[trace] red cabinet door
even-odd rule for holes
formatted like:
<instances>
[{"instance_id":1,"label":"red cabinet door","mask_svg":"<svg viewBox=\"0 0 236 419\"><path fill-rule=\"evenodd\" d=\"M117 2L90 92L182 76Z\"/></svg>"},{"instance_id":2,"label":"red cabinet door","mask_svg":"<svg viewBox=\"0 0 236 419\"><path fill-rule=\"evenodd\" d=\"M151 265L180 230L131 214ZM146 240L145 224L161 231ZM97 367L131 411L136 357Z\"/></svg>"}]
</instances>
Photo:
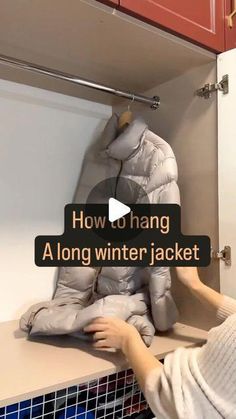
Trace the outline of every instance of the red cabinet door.
<instances>
[{"instance_id":1,"label":"red cabinet door","mask_svg":"<svg viewBox=\"0 0 236 419\"><path fill-rule=\"evenodd\" d=\"M193 41L207 47L212 50L220 52L224 50L224 0L120 0L120 9L133 15L141 18L156 25Z\"/></svg>"},{"instance_id":2,"label":"red cabinet door","mask_svg":"<svg viewBox=\"0 0 236 419\"><path fill-rule=\"evenodd\" d=\"M232 17L232 25L230 28L229 24L229 20L228 18L231 13L235 10L236 6L236 0L226 0L225 3L225 49L228 50L234 48L236 48L236 15Z\"/></svg>"}]
</instances>

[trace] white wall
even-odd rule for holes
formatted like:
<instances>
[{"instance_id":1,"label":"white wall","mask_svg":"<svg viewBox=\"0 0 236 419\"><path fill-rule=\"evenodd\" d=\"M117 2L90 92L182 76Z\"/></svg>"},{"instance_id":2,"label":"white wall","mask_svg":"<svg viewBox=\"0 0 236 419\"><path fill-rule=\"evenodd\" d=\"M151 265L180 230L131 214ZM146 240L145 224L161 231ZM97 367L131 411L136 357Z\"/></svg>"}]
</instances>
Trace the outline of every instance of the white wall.
<instances>
[{"instance_id":1,"label":"white wall","mask_svg":"<svg viewBox=\"0 0 236 419\"><path fill-rule=\"evenodd\" d=\"M172 146L177 160L179 176L178 182L181 196L181 222L183 234L204 234L209 236L214 249L218 249L218 197L217 174L217 105L216 94L207 100L200 98L194 94L197 89L212 80L216 80L216 63L212 62L189 71L175 79L161 85L152 91L146 92L150 97L155 91L160 95L161 103L160 109L156 113L148 111L142 114L149 123L150 128L159 134ZM180 320L184 323L207 330L216 325L215 315L201 305L179 282L174 280L174 275L172 275L173 281L172 291L180 312ZM219 287L219 262L213 260L210 266L200 270L201 277L207 285L218 291Z\"/></svg>"},{"instance_id":2,"label":"white wall","mask_svg":"<svg viewBox=\"0 0 236 419\"><path fill-rule=\"evenodd\" d=\"M153 89L144 93L150 97L159 94L161 100L159 109L155 111L135 103L131 107L135 115L140 114L146 121L150 129L166 140L172 147L176 157L179 175L178 184L180 189L181 203L182 234L205 234L210 237L213 248L218 250L218 201L217 172L217 105L216 96L213 94L209 101L198 97L194 93L199 87L216 79L216 63L212 62L189 71L176 78L157 86ZM174 277L174 270L172 270L172 292L180 312L180 321L190 325L205 329L215 326L216 322L215 315L203 307ZM219 287L219 262L213 261L209 267L200 269L201 276L206 284L218 291ZM123 104L116 107L114 111L118 111L126 106Z\"/></svg>"},{"instance_id":3,"label":"white wall","mask_svg":"<svg viewBox=\"0 0 236 419\"><path fill-rule=\"evenodd\" d=\"M64 205L72 200L84 153L87 148L100 133L111 113L111 107L92 102L6 81L0 80L0 322L18 318L32 303L42 300L51 298L55 275L55 268L40 268L34 265L34 237L41 234L60 234L63 230L64 218Z\"/></svg>"}]
</instances>

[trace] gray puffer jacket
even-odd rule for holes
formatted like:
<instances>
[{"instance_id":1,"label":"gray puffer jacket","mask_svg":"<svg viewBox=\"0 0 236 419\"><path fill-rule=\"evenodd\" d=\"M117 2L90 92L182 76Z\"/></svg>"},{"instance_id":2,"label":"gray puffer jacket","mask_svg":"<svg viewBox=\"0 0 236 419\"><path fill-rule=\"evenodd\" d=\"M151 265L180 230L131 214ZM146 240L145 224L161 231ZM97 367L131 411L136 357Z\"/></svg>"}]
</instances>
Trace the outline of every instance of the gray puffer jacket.
<instances>
[{"instance_id":1,"label":"gray puffer jacket","mask_svg":"<svg viewBox=\"0 0 236 419\"><path fill-rule=\"evenodd\" d=\"M94 269L90 267L69 267L59 269L56 291L52 300L36 304L29 309L22 317L20 321L20 327L33 335L69 334L84 337L82 331L85 325L98 316L116 316L134 325L140 333L145 342L149 347L156 329L162 331L169 329L177 320L177 310L170 291L171 281L169 269L165 267L144 268L134 267L104 267L100 269ZM84 162L74 201L80 203L85 203L91 190L98 182L111 177L120 176L134 180L144 189L151 203L180 203L179 192L177 184L177 164L171 147L161 138L149 130L144 121L140 119L134 120L122 133L118 133L118 115L114 114L109 121L101 138L88 152ZM138 201L134 196L132 202L143 202L141 197Z\"/></svg>"}]
</instances>

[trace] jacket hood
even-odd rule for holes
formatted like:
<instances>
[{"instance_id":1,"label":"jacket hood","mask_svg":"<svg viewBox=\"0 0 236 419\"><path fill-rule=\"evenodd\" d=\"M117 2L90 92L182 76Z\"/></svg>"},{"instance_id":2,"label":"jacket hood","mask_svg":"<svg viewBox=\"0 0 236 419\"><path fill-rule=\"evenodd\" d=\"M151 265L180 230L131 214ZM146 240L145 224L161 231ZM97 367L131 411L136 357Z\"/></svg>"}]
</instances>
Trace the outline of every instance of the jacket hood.
<instances>
[{"instance_id":1,"label":"jacket hood","mask_svg":"<svg viewBox=\"0 0 236 419\"><path fill-rule=\"evenodd\" d=\"M119 133L118 127L119 115L113 113L113 115L108 122L104 130L103 145L103 151L110 157L120 160L125 160L129 158L139 147L141 143L144 133L147 128L147 124L145 122L142 118L137 118L131 122L131 123L123 132Z\"/></svg>"}]
</instances>

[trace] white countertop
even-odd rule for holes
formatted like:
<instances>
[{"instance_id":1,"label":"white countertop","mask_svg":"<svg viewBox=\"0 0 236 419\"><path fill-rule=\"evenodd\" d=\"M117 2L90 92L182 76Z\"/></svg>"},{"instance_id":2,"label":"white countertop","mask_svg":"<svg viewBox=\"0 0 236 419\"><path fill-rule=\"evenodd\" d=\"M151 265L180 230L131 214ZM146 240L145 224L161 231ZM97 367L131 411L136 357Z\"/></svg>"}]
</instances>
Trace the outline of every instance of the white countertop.
<instances>
[{"instance_id":1,"label":"white countertop","mask_svg":"<svg viewBox=\"0 0 236 419\"><path fill-rule=\"evenodd\" d=\"M123 355L112 350L95 350L87 343L73 337L42 337L28 340L26 334L18 329L18 321L0 323L0 334L1 338L0 351L0 407L4 406L50 392L85 382L123 370L129 367ZM195 346L206 340L207 332L203 330L177 323L172 331L155 336L150 349L157 358L161 359L168 353L180 346Z\"/></svg>"}]
</instances>

